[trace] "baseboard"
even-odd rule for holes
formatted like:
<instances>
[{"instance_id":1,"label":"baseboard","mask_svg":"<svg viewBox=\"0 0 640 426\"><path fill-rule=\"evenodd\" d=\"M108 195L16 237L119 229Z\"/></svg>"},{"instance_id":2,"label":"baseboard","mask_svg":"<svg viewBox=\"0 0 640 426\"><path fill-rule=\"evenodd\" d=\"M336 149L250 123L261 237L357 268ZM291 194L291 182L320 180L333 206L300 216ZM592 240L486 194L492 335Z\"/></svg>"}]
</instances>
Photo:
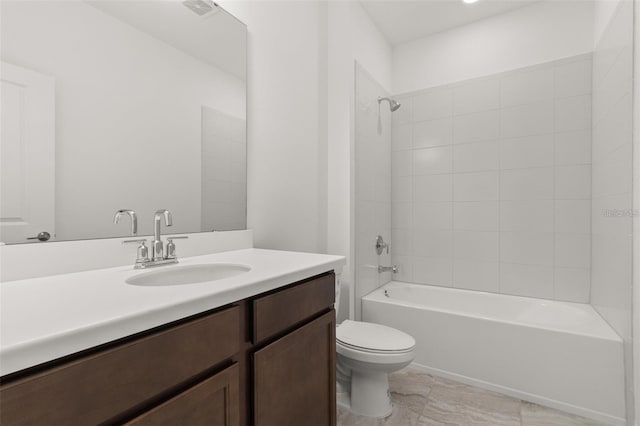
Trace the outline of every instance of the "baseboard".
<instances>
[{"instance_id":1,"label":"baseboard","mask_svg":"<svg viewBox=\"0 0 640 426\"><path fill-rule=\"evenodd\" d=\"M509 396L555 409L587 418L608 424L618 426L626 426L626 419L617 417L604 413L596 411L536 395L520 391L507 387L472 378L416 363L412 363L411 367L430 374L496 392Z\"/></svg>"}]
</instances>

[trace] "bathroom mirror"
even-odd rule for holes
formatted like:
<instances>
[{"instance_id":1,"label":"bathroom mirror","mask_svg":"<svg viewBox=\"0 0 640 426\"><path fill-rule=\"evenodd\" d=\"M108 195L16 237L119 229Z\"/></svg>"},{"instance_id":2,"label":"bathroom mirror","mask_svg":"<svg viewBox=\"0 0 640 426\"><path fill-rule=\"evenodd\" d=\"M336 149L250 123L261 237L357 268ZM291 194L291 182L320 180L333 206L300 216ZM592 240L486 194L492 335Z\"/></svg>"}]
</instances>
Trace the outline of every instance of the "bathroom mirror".
<instances>
[{"instance_id":1,"label":"bathroom mirror","mask_svg":"<svg viewBox=\"0 0 640 426\"><path fill-rule=\"evenodd\" d=\"M246 229L246 26L210 0L164 1L73 0L55 1L10 0L1 2L1 160L0 241L8 244L51 241L129 236L132 228L127 218L114 225L114 213L121 208L137 211L140 236L152 233L152 217L157 208L171 210L174 226L162 232L173 233Z\"/></svg>"}]
</instances>

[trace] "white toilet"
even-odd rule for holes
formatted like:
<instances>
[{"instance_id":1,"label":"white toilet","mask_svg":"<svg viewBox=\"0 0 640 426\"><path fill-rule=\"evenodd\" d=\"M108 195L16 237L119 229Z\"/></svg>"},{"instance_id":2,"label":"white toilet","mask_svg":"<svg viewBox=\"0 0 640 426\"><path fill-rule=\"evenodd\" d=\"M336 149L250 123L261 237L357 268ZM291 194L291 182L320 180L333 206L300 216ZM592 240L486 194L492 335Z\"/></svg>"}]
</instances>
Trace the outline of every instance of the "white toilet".
<instances>
[{"instance_id":1,"label":"white toilet","mask_svg":"<svg viewBox=\"0 0 640 426\"><path fill-rule=\"evenodd\" d=\"M403 368L411 363L414 358L415 340L412 336L393 328L373 323L345 320L336 328L337 374L337 402L339 407L360 415L379 418L389 416L392 411L388 385L388 374ZM335 300L339 300L339 291ZM336 311L339 307L336 302ZM339 289L339 280L337 285Z\"/></svg>"}]
</instances>

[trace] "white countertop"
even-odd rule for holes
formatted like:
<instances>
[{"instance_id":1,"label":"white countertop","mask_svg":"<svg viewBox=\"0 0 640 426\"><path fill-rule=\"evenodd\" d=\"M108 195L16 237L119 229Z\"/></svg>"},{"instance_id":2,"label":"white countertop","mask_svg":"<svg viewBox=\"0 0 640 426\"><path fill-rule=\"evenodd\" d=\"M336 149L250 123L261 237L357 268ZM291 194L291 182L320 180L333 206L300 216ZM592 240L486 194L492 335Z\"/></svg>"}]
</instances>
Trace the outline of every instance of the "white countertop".
<instances>
[{"instance_id":1,"label":"white countertop","mask_svg":"<svg viewBox=\"0 0 640 426\"><path fill-rule=\"evenodd\" d=\"M150 269L157 270L184 265L208 263L233 263L251 266L251 271L233 277L210 282L171 286L139 286L127 284L125 279L144 272L127 266L0 283L0 375L7 374L127 336L274 289L331 270L340 272L345 263L344 257L337 256L256 249L245 249L180 259L180 264Z\"/></svg>"}]
</instances>

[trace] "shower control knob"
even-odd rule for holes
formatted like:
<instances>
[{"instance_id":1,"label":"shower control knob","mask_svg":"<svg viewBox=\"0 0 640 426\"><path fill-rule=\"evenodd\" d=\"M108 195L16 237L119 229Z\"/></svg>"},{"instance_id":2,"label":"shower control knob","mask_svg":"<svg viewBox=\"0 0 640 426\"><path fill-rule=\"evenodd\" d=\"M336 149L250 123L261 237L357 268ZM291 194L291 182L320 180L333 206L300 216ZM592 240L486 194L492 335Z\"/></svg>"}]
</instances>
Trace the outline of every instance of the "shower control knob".
<instances>
[{"instance_id":1,"label":"shower control knob","mask_svg":"<svg viewBox=\"0 0 640 426\"><path fill-rule=\"evenodd\" d=\"M385 242L382 236L379 234L376 238L375 245L376 251L378 255L382 255L383 250L387 249L386 250L387 255L389 252L389 244Z\"/></svg>"}]
</instances>

